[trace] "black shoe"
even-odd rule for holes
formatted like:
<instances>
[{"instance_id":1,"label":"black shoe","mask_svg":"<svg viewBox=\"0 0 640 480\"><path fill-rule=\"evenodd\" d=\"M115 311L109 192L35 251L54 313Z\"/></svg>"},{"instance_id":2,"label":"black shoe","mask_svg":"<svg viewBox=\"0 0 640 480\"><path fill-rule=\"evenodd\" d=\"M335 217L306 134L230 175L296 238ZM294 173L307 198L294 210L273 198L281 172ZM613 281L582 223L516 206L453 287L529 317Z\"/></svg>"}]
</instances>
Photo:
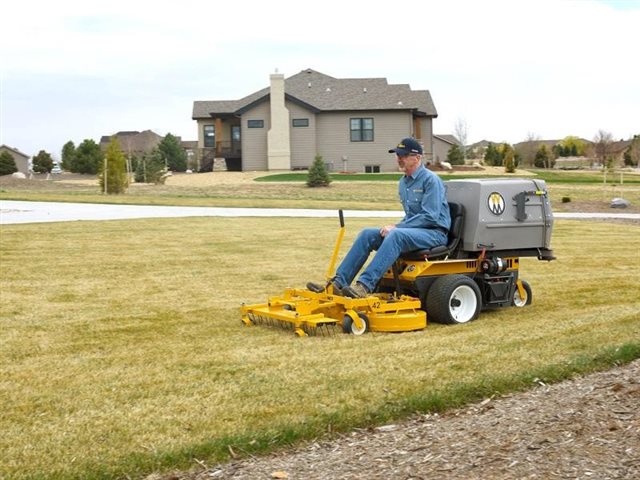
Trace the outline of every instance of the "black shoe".
<instances>
[{"instance_id":1,"label":"black shoe","mask_svg":"<svg viewBox=\"0 0 640 480\"><path fill-rule=\"evenodd\" d=\"M357 283L353 286L344 287L342 290L342 294L347 297L354 298L364 298L369 297L371 293L365 285L359 282L355 282Z\"/></svg>"},{"instance_id":2,"label":"black shoe","mask_svg":"<svg viewBox=\"0 0 640 480\"><path fill-rule=\"evenodd\" d=\"M312 282L308 282L306 286L308 290L309 290L315 293L323 293L327 290L330 285L333 285L333 295L343 295L342 290L335 281L331 281L325 286Z\"/></svg>"}]
</instances>

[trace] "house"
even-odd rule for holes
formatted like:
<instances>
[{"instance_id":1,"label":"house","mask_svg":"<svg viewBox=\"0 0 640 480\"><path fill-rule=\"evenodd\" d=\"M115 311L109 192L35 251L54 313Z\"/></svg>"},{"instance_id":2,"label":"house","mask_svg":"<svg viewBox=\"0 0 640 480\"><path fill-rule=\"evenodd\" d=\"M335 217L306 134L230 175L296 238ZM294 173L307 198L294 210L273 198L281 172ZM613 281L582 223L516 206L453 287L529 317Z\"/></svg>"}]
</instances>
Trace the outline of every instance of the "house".
<instances>
[{"instance_id":1,"label":"house","mask_svg":"<svg viewBox=\"0 0 640 480\"><path fill-rule=\"evenodd\" d=\"M30 161L30 156L16 149L3 144L4 145L0 145L0 153L5 151L9 153L13 158L17 167L17 171L25 174L25 175L29 173Z\"/></svg>"},{"instance_id":2,"label":"house","mask_svg":"<svg viewBox=\"0 0 640 480\"><path fill-rule=\"evenodd\" d=\"M117 137L121 150L129 157L140 156L153 150L162 141L163 137L150 130L146 130L141 132L135 131L120 131L113 135L101 137L99 145L101 150L105 152L113 136Z\"/></svg>"},{"instance_id":3,"label":"house","mask_svg":"<svg viewBox=\"0 0 640 480\"><path fill-rule=\"evenodd\" d=\"M461 143L454 135L446 134L434 134L433 137L434 154L433 156L434 164L439 164L442 162L447 162L447 156L450 148L456 145L462 147Z\"/></svg>"},{"instance_id":4,"label":"house","mask_svg":"<svg viewBox=\"0 0 640 480\"><path fill-rule=\"evenodd\" d=\"M312 164L316 155L320 155L331 171L377 172L397 171L396 158L386 152L403 137L413 136L422 143L427 163L433 159L432 121L438 115L428 90L413 90L407 84L389 84L385 78L338 79L310 69L306 69L286 79L279 73L270 75L270 86L238 100L194 101L192 119L197 122L198 136L197 160L201 171L210 170L215 163L224 158L227 170L248 171L306 169Z\"/></svg>"}]
</instances>

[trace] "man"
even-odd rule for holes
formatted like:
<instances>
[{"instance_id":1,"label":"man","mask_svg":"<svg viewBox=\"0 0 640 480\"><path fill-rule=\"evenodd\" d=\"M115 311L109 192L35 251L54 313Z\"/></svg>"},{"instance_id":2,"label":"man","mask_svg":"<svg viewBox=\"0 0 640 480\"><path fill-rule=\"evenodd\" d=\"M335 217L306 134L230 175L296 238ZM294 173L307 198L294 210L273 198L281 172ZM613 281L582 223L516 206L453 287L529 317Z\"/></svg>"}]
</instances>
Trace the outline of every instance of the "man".
<instances>
[{"instance_id":1,"label":"man","mask_svg":"<svg viewBox=\"0 0 640 480\"><path fill-rule=\"evenodd\" d=\"M421 249L426 249L446 244L451 221L445 187L440 178L422 165L421 160L423 151L421 145L413 138L405 138L388 153L395 153L399 168L404 174L399 183L399 195L406 216L398 223L377 228L366 228L361 231L337 270L336 275L332 280L335 294L356 298L363 298L368 296L374 291L379 280L403 252ZM353 286L349 286L367 260L373 250L377 251L374 257ZM321 291L325 288L309 282L308 288L314 291Z\"/></svg>"}]
</instances>

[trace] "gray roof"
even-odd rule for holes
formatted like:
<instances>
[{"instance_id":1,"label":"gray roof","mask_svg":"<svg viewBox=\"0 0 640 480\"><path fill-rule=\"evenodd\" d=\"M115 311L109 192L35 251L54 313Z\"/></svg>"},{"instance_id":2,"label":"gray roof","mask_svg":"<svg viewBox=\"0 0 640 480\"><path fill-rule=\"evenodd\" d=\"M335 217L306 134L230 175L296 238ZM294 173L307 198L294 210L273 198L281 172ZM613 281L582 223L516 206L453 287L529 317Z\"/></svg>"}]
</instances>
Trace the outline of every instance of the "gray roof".
<instances>
[{"instance_id":1,"label":"gray roof","mask_svg":"<svg viewBox=\"0 0 640 480\"><path fill-rule=\"evenodd\" d=\"M288 100L301 104L312 110L319 111L372 110L411 110L420 115L436 117L437 112L428 90L412 90L408 84L389 84L385 78L346 79L337 79L307 68L297 74L285 79L285 94ZM268 87L238 100L194 101L192 118L196 119L222 115L239 115L257 103L268 100L270 91Z\"/></svg>"},{"instance_id":2,"label":"gray roof","mask_svg":"<svg viewBox=\"0 0 640 480\"><path fill-rule=\"evenodd\" d=\"M1 146L0 144L0 148L9 150L10 151L17 155L21 156L28 159L29 157L30 156L26 154L17 149L4 144L2 144Z\"/></svg>"},{"instance_id":3,"label":"gray roof","mask_svg":"<svg viewBox=\"0 0 640 480\"><path fill-rule=\"evenodd\" d=\"M461 146L461 144L459 140L454 135L448 134L433 134L434 138L437 138L443 141L452 145L456 144L457 145Z\"/></svg>"}]
</instances>

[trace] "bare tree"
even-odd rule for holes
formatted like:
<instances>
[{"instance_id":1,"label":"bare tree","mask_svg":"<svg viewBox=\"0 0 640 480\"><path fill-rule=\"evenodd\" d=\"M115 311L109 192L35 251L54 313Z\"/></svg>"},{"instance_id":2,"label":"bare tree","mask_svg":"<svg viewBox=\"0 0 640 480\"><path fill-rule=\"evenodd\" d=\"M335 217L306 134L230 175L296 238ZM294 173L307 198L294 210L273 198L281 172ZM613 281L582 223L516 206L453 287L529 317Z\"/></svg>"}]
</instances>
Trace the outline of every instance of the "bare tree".
<instances>
[{"instance_id":1,"label":"bare tree","mask_svg":"<svg viewBox=\"0 0 640 480\"><path fill-rule=\"evenodd\" d=\"M461 144L463 153L463 157L466 161L467 152L466 151L467 147L468 133L468 128L466 120L463 118L459 117L456 121L454 125L454 134L455 136Z\"/></svg>"},{"instance_id":2,"label":"bare tree","mask_svg":"<svg viewBox=\"0 0 640 480\"><path fill-rule=\"evenodd\" d=\"M601 165L606 165L609 156L612 152L613 139L613 135L609 132L600 129L594 138L594 143L595 151L596 155L599 160Z\"/></svg>"},{"instance_id":3,"label":"bare tree","mask_svg":"<svg viewBox=\"0 0 640 480\"><path fill-rule=\"evenodd\" d=\"M539 143L541 139L539 135L532 132L528 132L524 142L520 143L517 150L522 159L523 164L527 165L531 167L534 166L535 159L536 153L539 147Z\"/></svg>"}]
</instances>

